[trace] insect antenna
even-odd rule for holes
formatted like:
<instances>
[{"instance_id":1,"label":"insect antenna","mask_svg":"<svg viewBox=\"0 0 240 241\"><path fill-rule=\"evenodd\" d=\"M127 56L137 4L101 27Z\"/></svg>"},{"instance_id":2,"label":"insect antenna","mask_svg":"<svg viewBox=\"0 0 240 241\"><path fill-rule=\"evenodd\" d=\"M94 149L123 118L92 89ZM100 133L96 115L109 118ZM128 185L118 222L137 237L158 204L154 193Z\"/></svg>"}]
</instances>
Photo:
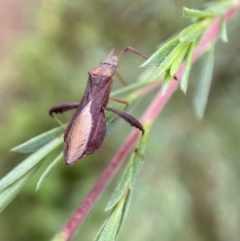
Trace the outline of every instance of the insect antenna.
<instances>
[{"instance_id":1,"label":"insect antenna","mask_svg":"<svg viewBox=\"0 0 240 241\"><path fill-rule=\"evenodd\" d=\"M124 54L128 51L130 51L140 56L145 59L148 59L148 57L137 50L129 46L128 46L122 50L118 56L118 59L120 59L123 55Z\"/></svg>"},{"instance_id":2,"label":"insect antenna","mask_svg":"<svg viewBox=\"0 0 240 241\"><path fill-rule=\"evenodd\" d=\"M107 58L111 57L111 55L112 57L115 51L115 48L112 48Z\"/></svg>"}]
</instances>

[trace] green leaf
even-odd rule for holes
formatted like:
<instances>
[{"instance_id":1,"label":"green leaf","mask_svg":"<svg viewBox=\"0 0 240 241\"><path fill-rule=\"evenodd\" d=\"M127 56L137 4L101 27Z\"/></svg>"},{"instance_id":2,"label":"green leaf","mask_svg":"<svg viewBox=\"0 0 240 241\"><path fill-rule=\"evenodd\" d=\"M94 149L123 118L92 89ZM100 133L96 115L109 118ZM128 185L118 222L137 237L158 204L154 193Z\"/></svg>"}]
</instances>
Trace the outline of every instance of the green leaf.
<instances>
[{"instance_id":1,"label":"green leaf","mask_svg":"<svg viewBox=\"0 0 240 241\"><path fill-rule=\"evenodd\" d=\"M179 37L180 41L183 43L189 43L196 40L196 39L204 33L209 23L209 20L204 20L191 25L186 28L180 32Z\"/></svg>"},{"instance_id":2,"label":"green leaf","mask_svg":"<svg viewBox=\"0 0 240 241\"><path fill-rule=\"evenodd\" d=\"M192 9L185 7L183 7L183 16L187 18L194 18L198 19L207 18L212 18L216 16L214 13L207 11L203 11Z\"/></svg>"},{"instance_id":3,"label":"green leaf","mask_svg":"<svg viewBox=\"0 0 240 241\"><path fill-rule=\"evenodd\" d=\"M166 58L179 43L179 39L178 36L177 36L165 44L151 56L139 67L147 67L151 66L158 65L163 61L166 59Z\"/></svg>"},{"instance_id":4,"label":"green leaf","mask_svg":"<svg viewBox=\"0 0 240 241\"><path fill-rule=\"evenodd\" d=\"M107 210L112 209L111 215L101 228L96 237L95 240L100 241L106 241L115 240L119 232L121 226L127 215L131 201L132 194L132 190L135 182L136 177L140 170L142 166L144 160L143 156L145 152L147 140L151 126L147 121L144 125L145 130L144 134L140 140L137 151L133 153L129 162L116 189L112 197L107 206Z\"/></svg>"},{"instance_id":5,"label":"green leaf","mask_svg":"<svg viewBox=\"0 0 240 241\"><path fill-rule=\"evenodd\" d=\"M20 178L15 182L10 185L5 189L0 192L0 212L2 212L7 206L15 197L20 191L23 187L28 181L37 169L37 166L36 166L33 168L28 172Z\"/></svg>"},{"instance_id":6,"label":"green leaf","mask_svg":"<svg viewBox=\"0 0 240 241\"><path fill-rule=\"evenodd\" d=\"M36 191L41 187L43 183L49 175L50 173L56 165L63 157L63 153L61 152L51 163L42 174L41 177L40 177L36 187Z\"/></svg>"},{"instance_id":7,"label":"green leaf","mask_svg":"<svg viewBox=\"0 0 240 241\"><path fill-rule=\"evenodd\" d=\"M171 76L175 76L176 73L182 63L184 59L190 44L184 44L182 47L181 51L180 52L173 62L170 69L170 74Z\"/></svg>"},{"instance_id":8,"label":"green leaf","mask_svg":"<svg viewBox=\"0 0 240 241\"><path fill-rule=\"evenodd\" d=\"M113 241L115 240L121 224L123 210L125 202L125 199L126 193L120 200L115 207L112 212L111 215L105 223L105 225L101 228L101 232L100 232L95 240L100 241Z\"/></svg>"},{"instance_id":9,"label":"green leaf","mask_svg":"<svg viewBox=\"0 0 240 241\"><path fill-rule=\"evenodd\" d=\"M224 16L221 20L221 27L220 36L223 42L228 42L227 30L227 26L225 17Z\"/></svg>"},{"instance_id":10,"label":"green leaf","mask_svg":"<svg viewBox=\"0 0 240 241\"><path fill-rule=\"evenodd\" d=\"M23 153L27 153L36 151L37 150L64 132L65 127L60 126L42 134L35 137L20 145L11 149L11 151Z\"/></svg>"},{"instance_id":11,"label":"green leaf","mask_svg":"<svg viewBox=\"0 0 240 241\"><path fill-rule=\"evenodd\" d=\"M114 192L110 200L109 201L105 210L109 210L114 208L114 207L120 200L121 199L128 188L132 189L133 188L136 177L140 170L143 164L144 158L143 156L145 152L145 148L149 132L150 127L148 125L144 125L145 131L144 135L142 137L138 146L138 151L133 153L131 156L130 160L126 167L117 187Z\"/></svg>"},{"instance_id":12,"label":"green leaf","mask_svg":"<svg viewBox=\"0 0 240 241\"><path fill-rule=\"evenodd\" d=\"M0 192L1 192L6 188L22 177L29 171L33 168L48 154L63 142L63 138L59 137L58 137L47 144L31 155L13 169L4 177L0 180Z\"/></svg>"},{"instance_id":13,"label":"green leaf","mask_svg":"<svg viewBox=\"0 0 240 241\"><path fill-rule=\"evenodd\" d=\"M144 134L140 140L140 141L137 148L137 152L132 153L134 154L132 162L132 167L130 179L131 179L130 185L130 189L134 189L133 188L136 178L140 171L143 165L145 157L144 158L146 148L149 135L150 130L152 125L146 122L145 121L144 127L145 131Z\"/></svg>"},{"instance_id":14,"label":"green leaf","mask_svg":"<svg viewBox=\"0 0 240 241\"><path fill-rule=\"evenodd\" d=\"M123 206L121 221L120 221L118 229L117 234L118 235L122 225L123 225L124 222L127 216L130 206L132 198L133 191L132 190L128 190L127 195L125 199L124 208Z\"/></svg>"},{"instance_id":15,"label":"green leaf","mask_svg":"<svg viewBox=\"0 0 240 241\"><path fill-rule=\"evenodd\" d=\"M67 238L63 235L65 234L60 233L58 234L51 239L51 241L67 241Z\"/></svg>"},{"instance_id":16,"label":"green leaf","mask_svg":"<svg viewBox=\"0 0 240 241\"><path fill-rule=\"evenodd\" d=\"M186 58L185 64L182 76L181 78L180 87L183 92L186 93L187 89L189 76L192 64L192 60L196 44L196 41L193 41L190 46L187 53Z\"/></svg>"},{"instance_id":17,"label":"green leaf","mask_svg":"<svg viewBox=\"0 0 240 241\"><path fill-rule=\"evenodd\" d=\"M219 1L221 0L216 0L218 1L211 1L205 4L207 10L212 12L218 15L224 15L229 8L234 7L234 5L237 5L238 3L237 1L225 0Z\"/></svg>"},{"instance_id":18,"label":"green leaf","mask_svg":"<svg viewBox=\"0 0 240 241\"><path fill-rule=\"evenodd\" d=\"M126 167L124 172L122 176L120 181L119 181L118 185L109 201L105 210L106 211L107 211L114 208L114 207L121 199L128 188L129 187L131 178L130 177L131 173L131 169L132 161L134 154L132 154L131 158L127 166Z\"/></svg>"},{"instance_id":19,"label":"green leaf","mask_svg":"<svg viewBox=\"0 0 240 241\"><path fill-rule=\"evenodd\" d=\"M179 43L172 51L164 61L152 74L149 78L148 81L150 82L158 78L169 69L174 60L177 58L182 49L185 44L183 43Z\"/></svg>"},{"instance_id":20,"label":"green leaf","mask_svg":"<svg viewBox=\"0 0 240 241\"><path fill-rule=\"evenodd\" d=\"M171 76L169 71L167 72L166 73L164 77L163 83L162 84L162 88L161 89L163 94L165 94L166 91L168 87L172 80L173 80L174 76Z\"/></svg>"},{"instance_id":21,"label":"green leaf","mask_svg":"<svg viewBox=\"0 0 240 241\"><path fill-rule=\"evenodd\" d=\"M203 64L201 74L198 82L198 86L196 92L194 100L194 109L197 116L197 117L201 119L203 117L207 102L211 84L213 71L214 63L214 47L212 47L203 57Z\"/></svg>"},{"instance_id":22,"label":"green leaf","mask_svg":"<svg viewBox=\"0 0 240 241\"><path fill-rule=\"evenodd\" d=\"M105 226L108 221L109 220L106 220L101 227L98 232L94 239L94 241L100 240L99 239Z\"/></svg>"}]
</instances>

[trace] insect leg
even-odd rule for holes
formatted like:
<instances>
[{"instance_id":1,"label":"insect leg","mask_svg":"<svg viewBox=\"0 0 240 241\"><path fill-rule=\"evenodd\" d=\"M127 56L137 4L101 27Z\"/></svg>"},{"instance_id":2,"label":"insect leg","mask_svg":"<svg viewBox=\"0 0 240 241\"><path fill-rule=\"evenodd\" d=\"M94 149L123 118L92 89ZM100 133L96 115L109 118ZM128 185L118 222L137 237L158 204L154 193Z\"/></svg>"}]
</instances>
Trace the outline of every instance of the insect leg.
<instances>
[{"instance_id":1,"label":"insect leg","mask_svg":"<svg viewBox=\"0 0 240 241\"><path fill-rule=\"evenodd\" d=\"M62 103L54 106L49 109L49 113L52 117L52 113L61 113L65 112L69 110L75 109L79 106L79 102L65 102L67 103Z\"/></svg>"},{"instance_id":2,"label":"insect leg","mask_svg":"<svg viewBox=\"0 0 240 241\"><path fill-rule=\"evenodd\" d=\"M127 113L123 111L118 110L110 107L104 107L105 110L111 111L123 119L131 125L137 128L141 131L142 131L142 134L144 134L144 128L140 122L134 117Z\"/></svg>"},{"instance_id":3,"label":"insect leg","mask_svg":"<svg viewBox=\"0 0 240 241\"><path fill-rule=\"evenodd\" d=\"M144 159L145 158L144 155L141 154L138 150L138 149L137 147L134 151L136 154L140 159Z\"/></svg>"},{"instance_id":4,"label":"insect leg","mask_svg":"<svg viewBox=\"0 0 240 241\"><path fill-rule=\"evenodd\" d=\"M69 110L75 109L79 106L79 102L65 102L67 103L62 103L54 106L49 109L49 114L55 121L61 125L63 125L63 123L53 114L58 113L62 113Z\"/></svg>"},{"instance_id":5,"label":"insect leg","mask_svg":"<svg viewBox=\"0 0 240 241\"><path fill-rule=\"evenodd\" d=\"M115 74L120 82L123 83L121 84L125 86L129 84L122 78L122 77L117 71Z\"/></svg>"},{"instance_id":6,"label":"insect leg","mask_svg":"<svg viewBox=\"0 0 240 241\"><path fill-rule=\"evenodd\" d=\"M114 101L125 105L124 110L129 106L129 102L123 99L122 99L115 97L110 97L110 99Z\"/></svg>"},{"instance_id":7,"label":"insect leg","mask_svg":"<svg viewBox=\"0 0 240 241\"><path fill-rule=\"evenodd\" d=\"M110 97L110 99L114 101L125 105L123 109L124 110L129 106L129 102L123 99L118 98L114 97ZM110 122L114 122L117 118L118 117L114 117L111 121L110 119Z\"/></svg>"}]
</instances>

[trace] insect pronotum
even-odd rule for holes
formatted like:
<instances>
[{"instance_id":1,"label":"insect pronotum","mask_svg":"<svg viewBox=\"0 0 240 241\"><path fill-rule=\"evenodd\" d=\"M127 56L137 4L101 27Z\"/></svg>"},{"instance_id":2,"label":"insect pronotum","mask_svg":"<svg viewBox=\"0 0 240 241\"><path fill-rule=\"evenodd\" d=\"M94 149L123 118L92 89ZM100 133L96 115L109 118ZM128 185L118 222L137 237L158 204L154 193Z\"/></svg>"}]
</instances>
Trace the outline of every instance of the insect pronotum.
<instances>
[{"instance_id":1,"label":"insect pronotum","mask_svg":"<svg viewBox=\"0 0 240 241\"><path fill-rule=\"evenodd\" d=\"M147 57L132 47L127 47L122 50L118 56L114 54L115 49L113 49L105 60L101 62L100 66L89 72L89 76L86 88L83 96L80 102L71 102L59 104L50 108L49 113L53 118L55 113L61 113L73 109L77 109L67 126L64 135L64 156L65 164L72 165L87 155L91 154L100 147L106 134L106 129L105 110L110 111L122 118L131 125L139 129L144 134L144 129L141 123L135 118L129 114L123 111L109 107L107 105L109 101L112 84L115 73L118 66L118 62L122 55L128 51L131 51L147 60ZM113 100L126 104L128 102L113 98Z\"/></svg>"}]
</instances>

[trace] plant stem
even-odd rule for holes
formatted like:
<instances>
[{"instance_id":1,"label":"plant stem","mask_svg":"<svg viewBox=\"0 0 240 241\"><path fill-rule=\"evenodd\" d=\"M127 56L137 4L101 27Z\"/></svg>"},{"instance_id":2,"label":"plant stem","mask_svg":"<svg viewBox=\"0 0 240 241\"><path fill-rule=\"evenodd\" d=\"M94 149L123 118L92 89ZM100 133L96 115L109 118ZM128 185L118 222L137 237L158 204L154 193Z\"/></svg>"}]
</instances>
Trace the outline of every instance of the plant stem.
<instances>
[{"instance_id":1,"label":"plant stem","mask_svg":"<svg viewBox=\"0 0 240 241\"><path fill-rule=\"evenodd\" d=\"M112 160L98 180L92 189L81 203L66 225L62 230L56 237L63 238L60 240L68 241L72 238L77 229L81 224L92 208L101 194L115 174L118 170L121 165L125 160L127 156L133 149L138 139L139 135L139 130L133 130L118 151ZM148 124L152 125L157 117L160 113L172 95L178 88L179 82L175 80L173 80L167 89L164 95L162 94L161 90L158 92L141 119L142 124ZM218 38L220 27L220 18L216 18L212 23L204 35L201 41L195 51L193 58L193 63L197 59L207 50L209 45ZM236 6L230 9L226 14L226 21L229 22L238 11L240 6ZM182 74L183 68L183 64L179 69L176 75L179 79ZM237 1L240 3L240 0Z\"/></svg>"}]
</instances>

